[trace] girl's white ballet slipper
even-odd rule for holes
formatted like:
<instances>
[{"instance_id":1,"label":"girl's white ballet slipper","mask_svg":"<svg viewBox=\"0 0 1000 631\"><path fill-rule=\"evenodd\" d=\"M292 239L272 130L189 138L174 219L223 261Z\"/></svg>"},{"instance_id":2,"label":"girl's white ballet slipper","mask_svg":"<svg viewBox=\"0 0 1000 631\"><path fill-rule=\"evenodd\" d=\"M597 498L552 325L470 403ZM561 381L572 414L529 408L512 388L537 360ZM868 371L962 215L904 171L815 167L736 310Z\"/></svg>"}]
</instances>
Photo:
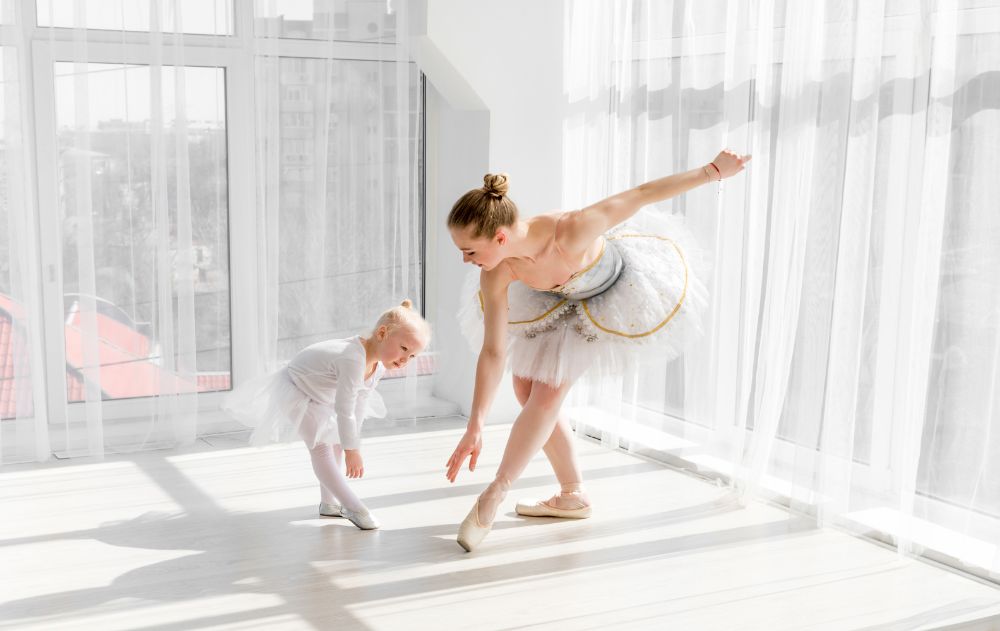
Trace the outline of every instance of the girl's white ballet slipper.
<instances>
[{"instance_id":1,"label":"girl's white ballet slipper","mask_svg":"<svg viewBox=\"0 0 1000 631\"><path fill-rule=\"evenodd\" d=\"M377 519L369 511L359 512L353 511L345 507L341 507L341 512L343 517L349 520L360 529L365 530L371 530L379 528L380 525Z\"/></svg>"},{"instance_id":2,"label":"girl's white ballet slipper","mask_svg":"<svg viewBox=\"0 0 1000 631\"><path fill-rule=\"evenodd\" d=\"M460 525L457 537L458 544L468 552L470 552L477 547L491 530L492 524L484 526L480 523L478 516L479 500L477 499L472 509Z\"/></svg>"},{"instance_id":3,"label":"girl's white ballet slipper","mask_svg":"<svg viewBox=\"0 0 1000 631\"><path fill-rule=\"evenodd\" d=\"M567 509L553 506L546 501L538 500L519 500L516 505L516 513L523 516L544 517L553 517L573 519L580 519L589 518L592 513L592 509L590 505L581 503L576 507Z\"/></svg>"},{"instance_id":4,"label":"girl's white ballet slipper","mask_svg":"<svg viewBox=\"0 0 1000 631\"><path fill-rule=\"evenodd\" d=\"M327 503L320 503L319 508L319 515L323 517L343 517L342 508L339 504Z\"/></svg>"}]
</instances>

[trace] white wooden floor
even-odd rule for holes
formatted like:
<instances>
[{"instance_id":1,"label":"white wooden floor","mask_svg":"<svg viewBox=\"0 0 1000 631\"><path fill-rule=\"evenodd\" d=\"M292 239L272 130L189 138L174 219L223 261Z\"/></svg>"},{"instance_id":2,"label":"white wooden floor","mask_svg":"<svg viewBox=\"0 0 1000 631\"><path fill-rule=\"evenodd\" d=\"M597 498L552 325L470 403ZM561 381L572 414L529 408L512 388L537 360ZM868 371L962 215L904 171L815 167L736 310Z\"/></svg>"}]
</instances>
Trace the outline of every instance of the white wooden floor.
<instances>
[{"instance_id":1,"label":"white wooden floor","mask_svg":"<svg viewBox=\"0 0 1000 631\"><path fill-rule=\"evenodd\" d=\"M455 528L495 469L508 427L489 426L480 470L449 486L443 468L465 422L449 417L369 437L365 443L367 477L355 486L384 524L380 531L361 532L344 520L316 518L317 493L304 447L292 444L259 450L243 447L238 436L213 438L183 452L150 452L93 463L75 461L0 469L0 629L136 629L170 631L197 629L676 629L680 630L767 629L1000 629L1000 595L1000 590L836 531L815 529L769 505L736 506L717 488L674 470L584 443L582 457L596 509L595 518L577 522L520 518L511 511L517 496L549 493L553 483L544 459L535 460L510 497L483 548L467 555L454 543Z\"/></svg>"}]
</instances>

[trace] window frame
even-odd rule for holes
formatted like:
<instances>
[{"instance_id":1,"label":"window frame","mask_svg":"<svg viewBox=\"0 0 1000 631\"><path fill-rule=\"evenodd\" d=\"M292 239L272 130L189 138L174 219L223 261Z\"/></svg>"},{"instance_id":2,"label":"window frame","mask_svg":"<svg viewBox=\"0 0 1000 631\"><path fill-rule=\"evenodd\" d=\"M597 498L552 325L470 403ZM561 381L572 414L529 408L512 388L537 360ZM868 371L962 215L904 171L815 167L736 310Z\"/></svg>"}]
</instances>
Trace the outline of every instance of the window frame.
<instances>
[{"instance_id":1,"label":"window frame","mask_svg":"<svg viewBox=\"0 0 1000 631\"><path fill-rule=\"evenodd\" d=\"M242 184L254 181L256 134L253 112L235 105L253 101L253 72L260 58L265 57L396 62L396 43L353 42L260 37L254 32L254 3L233 0L233 34L220 35L163 33L159 60L166 66L181 58L185 65L222 68L225 79L226 145L229 252L231 388L253 376L259 363L261 332L256 317L258 303L257 278L258 257L256 213L236 210L257 208L256 189ZM42 335L44 362L44 392L35 392L36 413L44 411L49 426L86 421L86 402L67 403L60 224L55 179L58 174L52 162L57 150L54 99L54 63L75 61L74 28L37 26L36 0L16 0L14 24L0 26L0 44L15 48L23 78L22 104L31 136L26 137L33 163L32 210L39 236L38 289L43 307ZM149 32L87 29L87 62L148 65L154 57ZM157 413L157 396L101 401L101 418L123 422ZM226 391L197 393L199 412L217 411ZM228 421L211 418L199 422L199 433L211 432L214 426L225 427ZM422 285L426 284L426 248L421 238L419 254ZM423 181L418 183L421 193L419 222L424 222ZM178 55L176 43L183 45L183 56Z\"/></svg>"},{"instance_id":2,"label":"window frame","mask_svg":"<svg viewBox=\"0 0 1000 631\"><path fill-rule=\"evenodd\" d=\"M62 261L62 236L56 183L58 175L53 161L58 152L54 100L54 63L74 61L75 53L73 41L40 41L36 39L32 43L36 130L39 233L43 291L47 405L50 424L84 421L87 413L86 403L66 401L66 371L55 369L66 365L64 330L61 311L63 302ZM246 299L247 289L253 289L254 270L236 269L234 262L240 256L241 244L256 243L253 216L232 212L232 208L253 208L252 190L238 182L252 181L253 166L252 115L232 104L246 101L251 89L248 74L241 65L239 49L184 48L182 59L185 66L222 68L224 74L226 101L227 205L230 258L229 282L230 300L230 333L231 381L237 379L237 366L249 365L247 354L254 349L236 341L246 338L246 325L237 316L239 304ZM148 65L153 61L151 47L87 42L87 63ZM156 413L156 396L102 401L102 417L106 419L128 418ZM224 392L198 393L199 409L206 410L218 407ZM179 59L175 46L164 46L161 57L166 66ZM251 308L241 313L255 313Z\"/></svg>"}]
</instances>

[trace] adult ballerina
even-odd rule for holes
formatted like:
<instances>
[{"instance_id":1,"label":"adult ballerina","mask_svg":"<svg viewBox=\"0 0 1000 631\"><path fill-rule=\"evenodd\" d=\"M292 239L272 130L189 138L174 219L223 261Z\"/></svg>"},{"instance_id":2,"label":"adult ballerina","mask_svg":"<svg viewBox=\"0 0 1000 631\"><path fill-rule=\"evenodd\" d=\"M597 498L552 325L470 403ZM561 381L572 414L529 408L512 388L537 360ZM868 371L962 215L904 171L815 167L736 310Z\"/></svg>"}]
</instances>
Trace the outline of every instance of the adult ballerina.
<instances>
[{"instance_id":1,"label":"adult ballerina","mask_svg":"<svg viewBox=\"0 0 1000 631\"><path fill-rule=\"evenodd\" d=\"M468 191L454 205L446 221L452 238L466 262L480 267L479 290L473 293L461 317L466 336L482 335L468 427L448 461L446 475L452 483L467 459L473 471L482 448L482 429L502 376L509 350L514 392L522 408L514 423L495 478L481 494L460 527L457 542L469 552L480 544L491 528L497 510L510 487L539 449L543 449L559 482L560 491L546 501L517 503L519 515L583 518L591 516L591 503L584 490L569 423L559 412L570 387L583 372L597 364L604 373L617 373L645 351L670 359L680 354L683 340L697 330L707 301L705 290L689 264L690 237L678 218L649 212L636 216L641 208L738 173L751 157L724 150L711 162L699 168L653 180L576 211L548 213L521 220L515 205L507 196L509 183L506 174L487 174L482 187Z\"/></svg>"}]
</instances>

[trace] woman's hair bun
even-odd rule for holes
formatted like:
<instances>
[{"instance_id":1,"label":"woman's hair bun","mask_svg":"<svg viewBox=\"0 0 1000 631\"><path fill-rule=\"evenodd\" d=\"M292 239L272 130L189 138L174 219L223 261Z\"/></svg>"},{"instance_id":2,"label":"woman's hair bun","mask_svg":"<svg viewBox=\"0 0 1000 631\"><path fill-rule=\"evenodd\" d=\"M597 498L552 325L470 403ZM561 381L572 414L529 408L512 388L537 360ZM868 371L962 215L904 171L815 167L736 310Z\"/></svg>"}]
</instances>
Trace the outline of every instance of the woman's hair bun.
<instances>
[{"instance_id":1,"label":"woman's hair bun","mask_svg":"<svg viewBox=\"0 0 1000 631\"><path fill-rule=\"evenodd\" d=\"M509 187L509 176L505 173L487 174L484 177L484 183L483 190L488 194L497 198L501 198L507 194Z\"/></svg>"},{"instance_id":2,"label":"woman's hair bun","mask_svg":"<svg viewBox=\"0 0 1000 631\"><path fill-rule=\"evenodd\" d=\"M400 306L405 307L403 308L411 309L413 305L413 302L409 299L404 299L400 304Z\"/></svg>"}]
</instances>

